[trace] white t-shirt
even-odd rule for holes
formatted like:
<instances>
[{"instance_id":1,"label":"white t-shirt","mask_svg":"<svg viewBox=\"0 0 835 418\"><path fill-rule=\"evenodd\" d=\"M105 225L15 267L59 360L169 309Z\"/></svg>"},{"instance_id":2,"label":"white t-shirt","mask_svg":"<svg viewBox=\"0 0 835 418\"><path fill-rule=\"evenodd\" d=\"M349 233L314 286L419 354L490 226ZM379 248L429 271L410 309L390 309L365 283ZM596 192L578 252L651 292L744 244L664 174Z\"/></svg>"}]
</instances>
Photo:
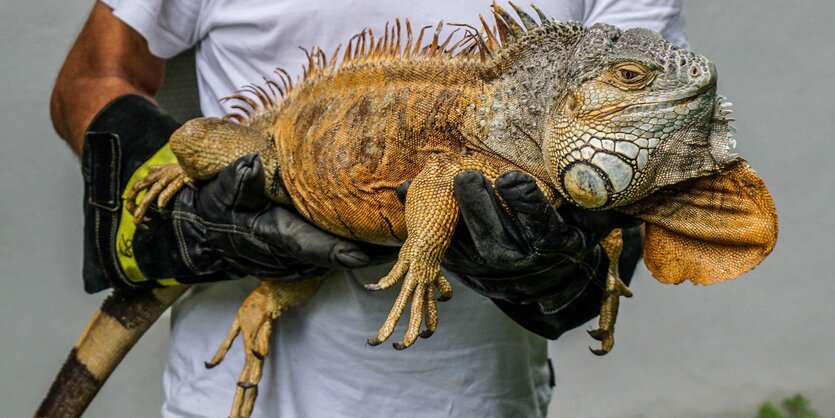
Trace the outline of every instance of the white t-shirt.
<instances>
[{"instance_id":1,"label":"white t-shirt","mask_svg":"<svg viewBox=\"0 0 835 418\"><path fill-rule=\"evenodd\" d=\"M451 301L437 305L440 319L437 333L406 350L397 352L388 344L370 348L364 341L377 334L400 288L368 293L361 284L375 282L387 273L391 264L343 272L334 272L312 298L281 316L274 330L270 355L266 361L253 417L545 417L550 395L546 340L523 329L504 315L493 303L452 279L455 295ZM203 115L220 116L229 111L219 100L249 83L257 82L278 66L298 75L307 58L297 47L318 45L328 52L367 26L381 33L386 21L408 17L414 29L443 20L478 25L479 13L490 19L489 1L413 1L377 0L309 1L291 0L104 0L117 17L146 37L153 54L167 59L196 44L196 64ZM235 343L222 364L208 371L204 366L224 337L242 300L257 283L253 279L197 286L173 308L171 337L164 377L163 417L222 417L228 413L244 358L239 341ZM656 30L678 45L686 46L682 0L542 0L537 6L560 21L573 20L591 24L601 21L623 27L645 27ZM405 331L403 320L390 339L398 342Z\"/></svg>"}]
</instances>

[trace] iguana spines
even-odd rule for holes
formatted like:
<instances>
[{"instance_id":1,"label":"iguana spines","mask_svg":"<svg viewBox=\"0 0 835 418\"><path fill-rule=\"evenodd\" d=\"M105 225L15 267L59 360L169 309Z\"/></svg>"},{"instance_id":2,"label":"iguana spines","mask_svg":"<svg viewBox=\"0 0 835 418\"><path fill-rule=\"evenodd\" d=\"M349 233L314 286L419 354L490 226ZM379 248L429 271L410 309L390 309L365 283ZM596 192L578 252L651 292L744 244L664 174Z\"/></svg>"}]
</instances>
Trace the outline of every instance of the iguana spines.
<instances>
[{"instance_id":1,"label":"iguana spines","mask_svg":"<svg viewBox=\"0 0 835 418\"><path fill-rule=\"evenodd\" d=\"M480 15L481 29L465 24L440 22L436 25L424 26L415 34L409 19L404 19L404 25L398 17L393 25L386 23L384 36L375 38L373 29L367 27L349 39L344 51L341 44L329 55L319 47L309 49L301 48L309 60L295 84L287 71L280 67L273 71L278 80L264 77L264 87L252 84L243 87L239 92L221 100L238 102L231 105L232 111L223 117L262 130L269 130L283 102L293 98L303 85L316 83L339 71L360 71L385 64L423 66L441 66L458 63L476 67L484 73L483 78L490 78L516 65L521 55L526 55L531 45L546 40L552 45L544 49L549 53L554 48L560 49L564 45L569 45L583 34L584 28L579 22L562 23L548 17L533 5L542 22L538 24L518 6L510 3L525 23L525 30L504 9L494 2L491 9L496 23L493 27ZM439 35L448 27L455 27L444 39ZM431 38L426 36L426 29L432 29Z\"/></svg>"}]
</instances>

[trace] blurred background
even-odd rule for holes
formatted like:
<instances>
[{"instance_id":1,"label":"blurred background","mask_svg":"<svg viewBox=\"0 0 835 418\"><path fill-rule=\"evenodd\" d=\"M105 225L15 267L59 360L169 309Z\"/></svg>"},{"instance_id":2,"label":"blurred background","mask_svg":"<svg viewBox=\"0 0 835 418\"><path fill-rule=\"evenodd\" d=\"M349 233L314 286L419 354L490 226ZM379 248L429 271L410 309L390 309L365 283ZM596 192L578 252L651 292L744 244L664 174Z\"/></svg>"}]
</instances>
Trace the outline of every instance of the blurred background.
<instances>
[{"instance_id":1,"label":"blurred background","mask_svg":"<svg viewBox=\"0 0 835 418\"><path fill-rule=\"evenodd\" d=\"M590 354L586 346L593 342L580 327L549 346L558 378L550 413L555 417L754 417L760 403L802 392L825 418L835 416L835 283L832 279L835 224L834 104L835 92L835 57L831 25L835 4L825 0L794 2L778 0L742 1L703 0L686 2L688 30L692 49L709 57L719 67L720 91L734 103L739 151L763 177L773 196L780 216L780 237L775 251L757 269L736 280L709 287L663 285L652 279L643 267L633 281L634 298L622 302L615 351L602 359ZM10 417L31 416L71 347L105 294L84 294L81 279L81 180L78 161L52 130L48 114L49 95L56 73L93 3L89 0L1 2L0 7L0 161L0 415ZM160 321L128 356L88 410L87 417L159 417L161 373L168 331L166 321Z\"/></svg>"}]
</instances>

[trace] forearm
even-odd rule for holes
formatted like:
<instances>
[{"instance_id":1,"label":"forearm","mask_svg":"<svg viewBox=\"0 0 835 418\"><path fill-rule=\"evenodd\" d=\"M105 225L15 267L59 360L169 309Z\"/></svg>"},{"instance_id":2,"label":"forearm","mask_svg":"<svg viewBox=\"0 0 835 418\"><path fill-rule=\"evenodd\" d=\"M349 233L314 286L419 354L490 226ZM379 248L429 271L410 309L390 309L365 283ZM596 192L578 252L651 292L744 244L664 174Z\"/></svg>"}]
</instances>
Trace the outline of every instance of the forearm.
<instances>
[{"instance_id":1,"label":"forearm","mask_svg":"<svg viewBox=\"0 0 835 418\"><path fill-rule=\"evenodd\" d=\"M128 94L135 94L150 98L152 97L148 92L144 92L125 80L118 77L94 76L73 79L63 83L59 80L53 92L50 105L50 112L54 128L60 137L66 141L77 155L81 154L84 134L96 114L107 104L117 97Z\"/></svg>"},{"instance_id":2,"label":"forearm","mask_svg":"<svg viewBox=\"0 0 835 418\"><path fill-rule=\"evenodd\" d=\"M136 94L151 99L160 88L165 61L149 53L146 40L111 14L111 9L97 2L78 38L70 50L59 74L52 92L50 110L53 125L59 136L67 142L76 154L81 155L84 134L93 118L105 105L117 97L127 94Z\"/></svg>"}]
</instances>

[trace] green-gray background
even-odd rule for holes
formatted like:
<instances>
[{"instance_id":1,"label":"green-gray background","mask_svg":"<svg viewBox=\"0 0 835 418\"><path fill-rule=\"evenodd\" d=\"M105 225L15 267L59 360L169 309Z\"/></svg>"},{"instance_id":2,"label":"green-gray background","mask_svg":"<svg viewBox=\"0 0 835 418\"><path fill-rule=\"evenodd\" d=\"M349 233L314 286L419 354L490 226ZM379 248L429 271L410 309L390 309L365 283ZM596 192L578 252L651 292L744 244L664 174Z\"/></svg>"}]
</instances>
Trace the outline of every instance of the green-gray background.
<instances>
[{"instance_id":1,"label":"green-gray background","mask_svg":"<svg viewBox=\"0 0 835 418\"><path fill-rule=\"evenodd\" d=\"M577 417L750 417L764 398L777 399L800 390L827 416L835 415L835 282L832 277L835 156L832 135L835 131L832 30L835 3L826 0L795 2L698 0L686 3L691 46L718 63L721 92L735 102L740 153L751 162L771 188L781 219L780 239L773 254L756 270L735 281L708 287L660 285L641 268L634 282L635 298L622 304L616 350L604 359L591 355L586 347L592 342L580 328L550 346L558 375L551 415ZM0 282L0 417L30 417L68 351L103 295L87 296L81 288L81 185L78 162L53 132L48 115L48 99L53 79L91 4L89 0L16 2L1 0L0 9ZM111 378L89 410L87 417L156 417L161 400L160 378L168 327L163 323L154 327Z\"/></svg>"}]
</instances>

